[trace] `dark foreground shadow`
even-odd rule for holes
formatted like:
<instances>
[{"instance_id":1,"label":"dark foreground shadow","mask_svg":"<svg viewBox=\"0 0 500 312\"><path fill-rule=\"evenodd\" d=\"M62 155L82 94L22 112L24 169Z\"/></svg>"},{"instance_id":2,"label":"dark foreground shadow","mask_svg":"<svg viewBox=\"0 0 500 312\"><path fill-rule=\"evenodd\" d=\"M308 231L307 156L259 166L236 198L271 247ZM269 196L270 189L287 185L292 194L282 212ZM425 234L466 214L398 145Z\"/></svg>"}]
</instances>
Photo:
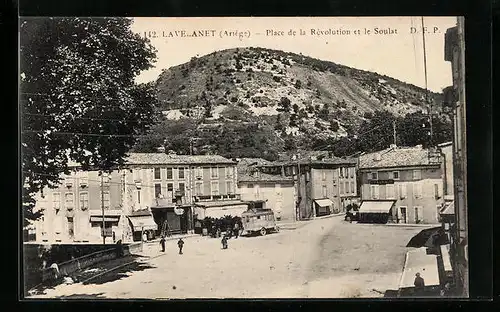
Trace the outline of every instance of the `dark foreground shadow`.
<instances>
[{"instance_id":1,"label":"dark foreground shadow","mask_svg":"<svg viewBox=\"0 0 500 312\"><path fill-rule=\"evenodd\" d=\"M398 290L386 290L384 294L384 298L397 298L398 296Z\"/></svg>"}]
</instances>

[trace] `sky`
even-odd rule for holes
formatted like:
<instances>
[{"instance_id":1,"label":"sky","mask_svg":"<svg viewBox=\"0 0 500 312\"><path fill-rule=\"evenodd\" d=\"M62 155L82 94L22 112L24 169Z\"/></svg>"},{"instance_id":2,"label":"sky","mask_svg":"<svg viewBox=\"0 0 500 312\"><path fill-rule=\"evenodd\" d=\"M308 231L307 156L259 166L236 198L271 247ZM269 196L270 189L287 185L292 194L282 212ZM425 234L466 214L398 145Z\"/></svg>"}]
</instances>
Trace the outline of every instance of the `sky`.
<instances>
[{"instance_id":1,"label":"sky","mask_svg":"<svg viewBox=\"0 0 500 312\"><path fill-rule=\"evenodd\" d=\"M355 68L379 73L425 88L424 44L422 28L422 17L212 17L186 18L141 17L133 19L132 31L148 37L157 50L157 60L154 68L141 73L137 79L138 83L156 80L163 69L187 62L194 56L202 56L220 50L239 47L260 47L297 53ZM426 28L425 39L425 54L427 66L427 89L437 92L452 84L451 63L444 61L444 35L447 29L456 25L456 17L423 17L423 23ZM186 36L194 34L198 36Z\"/></svg>"}]
</instances>

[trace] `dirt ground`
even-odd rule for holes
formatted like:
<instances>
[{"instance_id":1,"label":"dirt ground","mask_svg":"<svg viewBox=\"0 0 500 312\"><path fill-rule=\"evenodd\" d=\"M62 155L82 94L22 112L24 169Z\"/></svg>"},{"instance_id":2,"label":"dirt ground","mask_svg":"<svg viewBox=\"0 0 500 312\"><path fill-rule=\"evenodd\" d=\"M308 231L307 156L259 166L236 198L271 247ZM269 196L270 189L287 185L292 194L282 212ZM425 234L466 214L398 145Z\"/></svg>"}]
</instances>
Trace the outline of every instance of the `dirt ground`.
<instances>
[{"instance_id":1,"label":"dirt ground","mask_svg":"<svg viewBox=\"0 0 500 312\"><path fill-rule=\"evenodd\" d=\"M85 284L60 285L33 298L156 298L160 299L183 298L335 298L382 297L386 290L396 288L401 275L407 241L423 228L346 223L341 216L312 221L300 228L256 237L242 237L229 240L229 248L222 251L220 239L197 237L185 239L184 254L179 255L175 241L168 241L166 254L162 254L157 243L145 245L145 257L137 261L144 262L140 271L125 267Z\"/></svg>"}]
</instances>

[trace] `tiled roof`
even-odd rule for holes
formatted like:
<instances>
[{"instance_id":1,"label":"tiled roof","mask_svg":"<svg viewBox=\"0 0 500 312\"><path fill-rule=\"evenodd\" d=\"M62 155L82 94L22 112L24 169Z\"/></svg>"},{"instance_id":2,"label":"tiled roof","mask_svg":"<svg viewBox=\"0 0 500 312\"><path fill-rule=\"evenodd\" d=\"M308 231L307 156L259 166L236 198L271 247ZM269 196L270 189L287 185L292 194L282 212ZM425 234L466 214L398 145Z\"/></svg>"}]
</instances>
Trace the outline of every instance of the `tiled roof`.
<instances>
[{"instance_id":1,"label":"tiled roof","mask_svg":"<svg viewBox=\"0 0 500 312\"><path fill-rule=\"evenodd\" d=\"M261 166L268 165L273 163L261 158L243 158L239 159L237 167L238 173L238 182L263 182L292 181L291 177L283 177L280 175L276 175L259 172L256 167ZM254 172L257 172L257 175L254 175Z\"/></svg>"},{"instance_id":2,"label":"tiled roof","mask_svg":"<svg viewBox=\"0 0 500 312\"><path fill-rule=\"evenodd\" d=\"M292 181L292 178L288 176L275 175L264 173L259 172L258 175L252 175L247 173L241 174L238 175L238 182L281 182Z\"/></svg>"},{"instance_id":3,"label":"tiled roof","mask_svg":"<svg viewBox=\"0 0 500 312\"><path fill-rule=\"evenodd\" d=\"M261 166L272 166L291 165L295 164L300 163L300 165L324 165L322 164L331 165L340 165L344 164L349 165L355 165L357 160L351 159L347 159L341 158L334 156L330 156L320 159L313 159L301 158L300 161L294 160L280 160L267 164Z\"/></svg>"},{"instance_id":4,"label":"tiled roof","mask_svg":"<svg viewBox=\"0 0 500 312\"><path fill-rule=\"evenodd\" d=\"M390 148L380 151L359 156L359 169L378 168L404 167L406 166L421 166L432 165L429 158L429 151L419 146L414 147L402 147ZM380 154L380 160L375 160L375 155Z\"/></svg>"},{"instance_id":5,"label":"tiled roof","mask_svg":"<svg viewBox=\"0 0 500 312\"><path fill-rule=\"evenodd\" d=\"M219 155L171 155L164 153L130 153L126 159L125 164L133 165L148 164L146 165L165 164L236 164L235 162Z\"/></svg>"}]
</instances>

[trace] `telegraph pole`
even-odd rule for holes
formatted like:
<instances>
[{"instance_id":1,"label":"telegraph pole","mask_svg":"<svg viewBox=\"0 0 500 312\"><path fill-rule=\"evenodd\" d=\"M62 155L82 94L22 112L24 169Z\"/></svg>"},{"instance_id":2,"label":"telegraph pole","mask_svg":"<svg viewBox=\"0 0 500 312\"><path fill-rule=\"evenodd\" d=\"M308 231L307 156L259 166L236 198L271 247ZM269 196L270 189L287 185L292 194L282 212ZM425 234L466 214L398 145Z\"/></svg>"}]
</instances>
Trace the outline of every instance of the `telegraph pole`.
<instances>
[{"instance_id":1,"label":"telegraph pole","mask_svg":"<svg viewBox=\"0 0 500 312\"><path fill-rule=\"evenodd\" d=\"M105 245L105 218L104 199L104 177L102 171L101 173L101 199L102 217L102 229L103 245Z\"/></svg>"},{"instance_id":2,"label":"telegraph pole","mask_svg":"<svg viewBox=\"0 0 500 312\"><path fill-rule=\"evenodd\" d=\"M396 122L394 119L393 124L393 134L394 144L396 147Z\"/></svg>"},{"instance_id":3,"label":"telegraph pole","mask_svg":"<svg viewBox=\"0 0 500 312\"><path fill-rule=\"evenodd\" d=\"M422 26L423 46L424 69L425 83L425 97L426 105L428 105L429 124L430 128L430 146L433 146L433 132L432 117L431 102L429 101L428 94L428 85L427 76L426 55L425 35L424 28L424 18L422 15L421 20Z\"/></svg>"}]
</instances>

